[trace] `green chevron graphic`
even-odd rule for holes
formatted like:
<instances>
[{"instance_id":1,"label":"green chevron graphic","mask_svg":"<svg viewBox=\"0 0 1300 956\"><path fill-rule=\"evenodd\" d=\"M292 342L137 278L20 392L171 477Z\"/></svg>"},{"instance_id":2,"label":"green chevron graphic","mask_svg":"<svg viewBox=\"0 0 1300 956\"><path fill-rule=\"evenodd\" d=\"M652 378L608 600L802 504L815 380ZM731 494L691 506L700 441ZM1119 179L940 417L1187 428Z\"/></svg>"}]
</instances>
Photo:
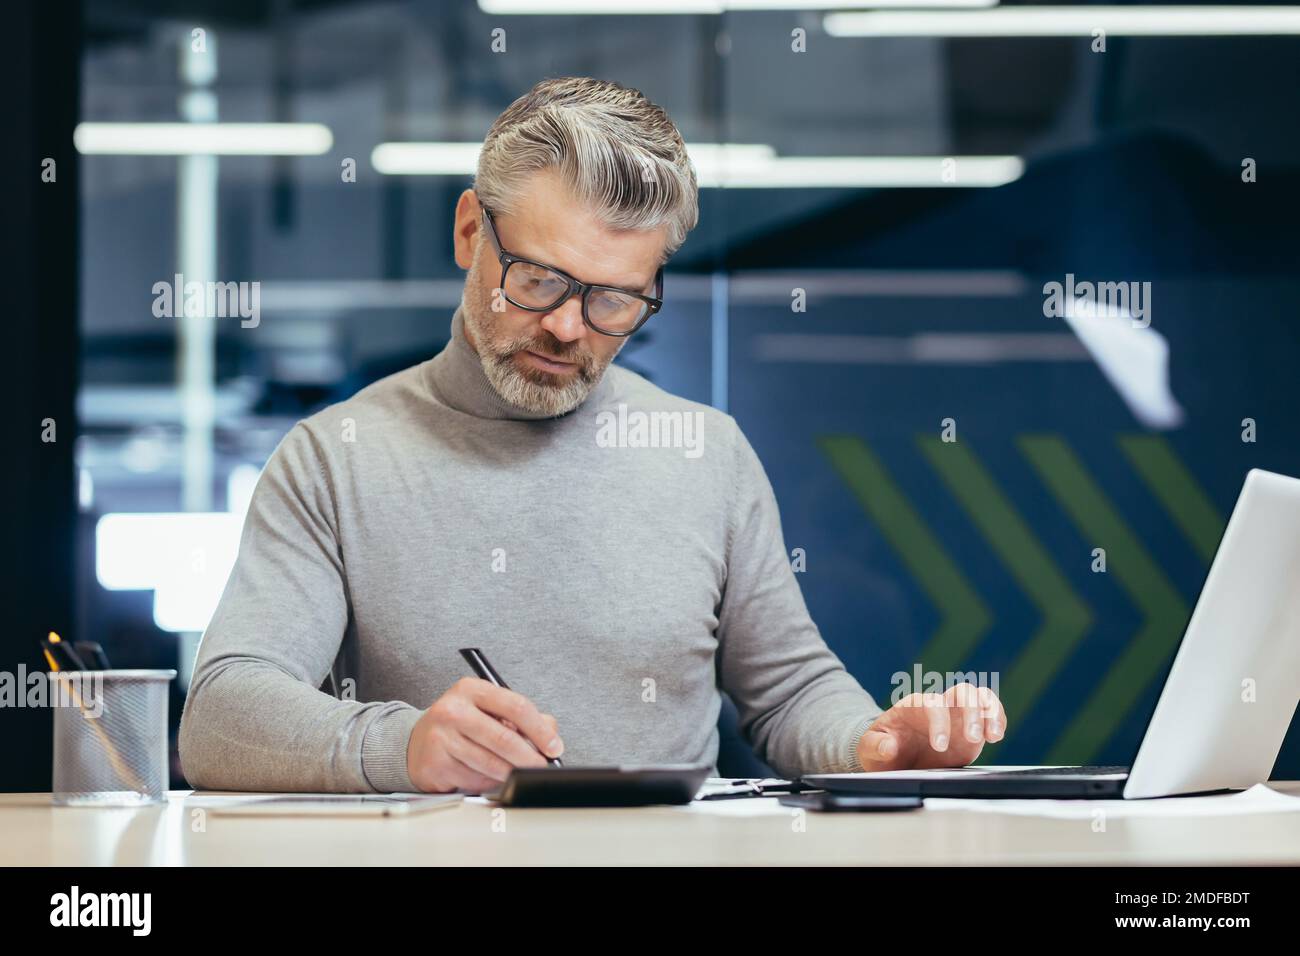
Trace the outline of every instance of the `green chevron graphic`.
<instances>
[{"instance_id":1,"label":"green chevron graphic","mask_svg":"<svg viewBox=\"0 0 1300 956\"><path fill-rule=\"evenodd\" d=\"M1137 697L1163 667L1178 640L1189 613L1186 604L1064 440L1053 436L1022 436L1017 444L1087 542L1106 549L1108 570L1145 617L1141 627L1050 750L1046 758L1049 763L1085 762L1093 758L1122 722Z\"/></svg>"},{"instance_id":2,"label":"green chevron graphic","mask_svg":"<svg viewBox=\"0 0 1300 956\"><path fill-rule=\"evenodd\" d=\"M927 670L950 671L959 669L966 656L978 643L991 624L991 615L986 605L900 490L878 458L859 437L851 436L825 436L818 439L819 445L837 471L940 613L940 624L923 649L920 658Z\"/></svg>"},{"instance_id":3,"label":"green chevron graphic","mask_svg":"<svg viewBox=\"0 0 1300 956\"><path fill-rule=\"evenodd\" d=\"M946 443L931 435L917 436L921 450L1018 584L1038 609L1042 622L998 687L1011 727L1027 714L1091 627L1092 616L1087 605L1079 598L1044 547L966 443Z\"/></svg>"},{"instance_id":4,"label":"green chevron graphic","mask_svg":"<svg viewBox=\"0 0 1300 956\"><path fill-rule=\"evenodd\" d=\"M1119 437L1118 443L1130 462L1199 556L1207 564L1212 560L1226 523L1207 495L1164 438L1157 435L1131 435Z\"/></svg>"}]
</instances>

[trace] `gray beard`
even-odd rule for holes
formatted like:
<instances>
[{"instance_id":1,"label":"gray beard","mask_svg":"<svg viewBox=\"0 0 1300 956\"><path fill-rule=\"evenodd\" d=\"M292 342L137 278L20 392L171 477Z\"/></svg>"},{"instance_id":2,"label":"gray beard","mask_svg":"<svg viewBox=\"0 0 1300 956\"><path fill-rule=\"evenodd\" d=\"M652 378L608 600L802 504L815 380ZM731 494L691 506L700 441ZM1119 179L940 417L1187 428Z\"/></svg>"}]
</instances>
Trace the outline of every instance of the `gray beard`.
<instances>
[{"instance_id":1,"label":"gray beard","mask_svg":"<svg viewBox=\"0 0 1300 956\"><path fill-rule=\"evenodd\" d=\"M576 374L563 384L557 384L555 377L538 372L535 377L521 370L513 357L536 343L532 338L501 342L494 339L492 334L468 303L462 300L464 320L474 340L482 367L490 384L504 401L531 414L553 417L565 414L578 407L588 396L603 374L609 362L591 367L581 366Z\"/></svg>"}]
</instances>

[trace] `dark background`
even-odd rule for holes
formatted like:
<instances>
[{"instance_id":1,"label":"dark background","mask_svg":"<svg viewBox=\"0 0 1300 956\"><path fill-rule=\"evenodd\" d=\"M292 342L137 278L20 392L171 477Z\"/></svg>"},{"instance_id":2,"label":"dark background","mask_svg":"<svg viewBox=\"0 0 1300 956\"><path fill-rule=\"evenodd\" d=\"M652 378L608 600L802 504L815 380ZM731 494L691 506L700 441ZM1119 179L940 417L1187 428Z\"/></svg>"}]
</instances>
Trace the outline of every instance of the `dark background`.
<instances>
[{"instance_id":1,"label":"dark background","mask_svg":"<svg viewBox=\"0 0 1300 956\"><path fill-rule=\"evenodd\" d=\"M5 605L15 613L0 667L37 666L36 640L50 630L102 642L118 666L178 667L174 724L198 634L158 628L152 589L105 589L97 573L96 525L105 514L180 512L187 467L178 399L176 322L151 315L152 284L177 272L179 163L174 156L79 155L70 142L75 123L180 120L179 52L197 26L214 42L221 121L326 123L335 143L323 156L220 157L215 200L217 279L262 282L261 325L217 320L210 510L235 507L230 476L257 470L294 420L442 347L461 285L449 242L454 203L470 176L384 176L371 164L371 149L385 140L480 141L498 112L543 76L585 73L634 86L668 110L689 143L767 143L782 156L1021 156L1024 175L1001 187L702 188L700 225L668 268L665 308L619 359L671 390L735 414L765 464L781 505L788 548L805 550L804 595L829 644L878 700L889 698L892 674L914 668L995 672L1012 712L1011 733L989 756L1000 762L1127 762L1247 468L1300 474L1297 372L1300 36L1109 37L1103 54L1086 38L830 37L818 12L573 17L485 14L475 2L87 2L18 6L4 70L7 125L4 281L16 326L3 383L7 421ZM1151 282L1151 338L1165 344L1175 416L1134 407L1063 320L1043 316L1043 283L1082 279ZM6 710L0 789L49 789L49 714ZM1292 730L1274 776L1300 777L1300 739ZM1104 507L1081 513L1066 487L1095 487ZM41 158L58 158L58 183L39 182ZM956 421L958 445L935 445L946 418ZM58 442L39 441L44 417L57 418ZM340 182L342 158L356 158L357 182ZM1108 572L1091 572L1096 547L1108 549ZM1257 161L1258 182L1242 182L1243 158ZM806 30L807 53L790 51L794 28ZM806 289L807 311L790 311L793 289ZM1256 420L1257 442L1242 442L1242 419ZM492 30L505 29L506 52L492 53Z\"/></svg>"}]
</instances>

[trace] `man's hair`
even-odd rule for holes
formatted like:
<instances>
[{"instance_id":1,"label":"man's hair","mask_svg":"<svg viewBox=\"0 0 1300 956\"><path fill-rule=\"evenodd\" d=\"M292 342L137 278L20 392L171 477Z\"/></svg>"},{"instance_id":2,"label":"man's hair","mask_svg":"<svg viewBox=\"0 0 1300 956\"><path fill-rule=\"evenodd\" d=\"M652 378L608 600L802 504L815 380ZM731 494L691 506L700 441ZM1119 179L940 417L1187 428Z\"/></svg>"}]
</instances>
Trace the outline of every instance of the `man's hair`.
<instances>
[{"instance_id":1,"label":"man's hair","mask_svg":"<svg viewBox=\"0 0 1300 956\"><path fill-rule=\"evenodd\" d=\"M488 132L479 155L474 187L481 203L494 213L511 214L529 175L546 168L556 168L577 198L606 226L616 229L652 229L668 223L667 242L661 260L666 263L698 222L698 189L696 175L681 135L664 110L646 99L639 90L587 77L559 77L541 81L502 112Z\"/></svg>"}]
</instances>

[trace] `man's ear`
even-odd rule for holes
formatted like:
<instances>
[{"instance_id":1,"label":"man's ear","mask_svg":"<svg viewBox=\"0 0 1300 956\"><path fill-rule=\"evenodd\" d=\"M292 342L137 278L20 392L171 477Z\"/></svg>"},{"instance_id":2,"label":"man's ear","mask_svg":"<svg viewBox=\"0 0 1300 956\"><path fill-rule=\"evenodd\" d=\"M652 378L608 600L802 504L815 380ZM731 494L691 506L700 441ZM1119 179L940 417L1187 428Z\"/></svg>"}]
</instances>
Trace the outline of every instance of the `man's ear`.
<instances>
[{"instance_id":1,"label":"man's ear","mask_svg":"<svg viewBox=\"0 0 1300 956\"><path fill-rule=\"evenodd\" d=\"M473 189L465 189L458 199L455 213L453 231L454 257L457 264L462 270L468 270L472 266L476 244L481 238L482 207Z\"/></svg>"}]
</instances>

